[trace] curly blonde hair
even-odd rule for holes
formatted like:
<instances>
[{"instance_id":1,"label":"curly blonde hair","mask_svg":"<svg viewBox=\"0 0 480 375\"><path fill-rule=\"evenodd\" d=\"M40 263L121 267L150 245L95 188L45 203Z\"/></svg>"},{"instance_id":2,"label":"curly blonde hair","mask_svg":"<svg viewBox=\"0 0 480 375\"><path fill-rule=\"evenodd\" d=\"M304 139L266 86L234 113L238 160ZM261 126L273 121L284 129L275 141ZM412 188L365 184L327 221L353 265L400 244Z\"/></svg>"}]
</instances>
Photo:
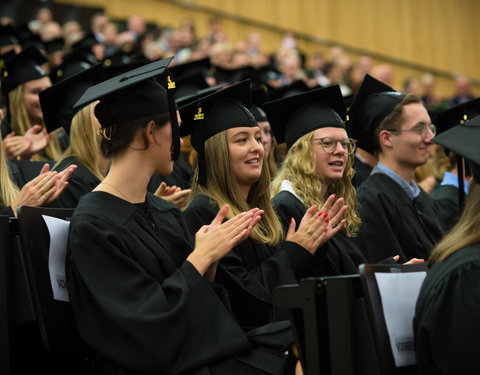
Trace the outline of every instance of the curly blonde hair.
<instances>
[{"instance_id":1,"label":"curly blonde hair","mask_svg":"<svg viewBox=\"0 0 480 375\"><path fill-rule=\"evenodd\" d=\"M340 180L327 183L324 179L317 174L316 167L315 157L311 142L314 132L311 132L298 139L288 151L283 163L282 167L272 183L271 192L273 196L280 192L280 186L283 180L288 180L292 185L294 192L303 200L303 204L308 208L316 204L321 208L326 200L321 196L321 192L325 191L325 198L336 193L336 197L344 197L344 202L349 207L345 213L346 223L342 230L350 237L354 237L357 233L361 222L356 210L357 209L356 192L352 182L352 178L355 172L353 168L354 153L348 156L344 174Z\"/></svg>"}]
</instances>

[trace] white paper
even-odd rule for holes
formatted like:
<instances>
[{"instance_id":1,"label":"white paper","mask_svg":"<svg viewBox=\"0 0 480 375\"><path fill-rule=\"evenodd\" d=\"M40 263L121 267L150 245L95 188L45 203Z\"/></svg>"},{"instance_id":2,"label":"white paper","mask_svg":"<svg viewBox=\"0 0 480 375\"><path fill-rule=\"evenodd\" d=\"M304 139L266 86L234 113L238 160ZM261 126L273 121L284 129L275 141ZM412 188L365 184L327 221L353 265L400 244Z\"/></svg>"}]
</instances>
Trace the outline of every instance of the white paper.
<instances>
[{"instance_id":1,"label":"white paper","mask_svg":"<svg viewBox=\"0 0 480 375\"><path fill-rule=\"evenodd\" d=\"M375 273L376 278L381 298L386 325L396 367L402 367L416 364L414 345L413 320L417 298L421 288L422 283L427 274L424 270L420 272L390 273Z\"/></svg>"},{"instance_id":2,"label":"white paper","mask_svg":"<svg viewBox=\"0 0 480 375\"><path fill-rule=\"evenodd\" d=\"M43 218L47 226L50 236L49 259L49 271L51 284L53 292L53 296L55 300L70 302L67 287L67 283L65 269L65 264L67 244L68 236L69 222L58 218L42 215Z\"/></svg>"}]
</instances>

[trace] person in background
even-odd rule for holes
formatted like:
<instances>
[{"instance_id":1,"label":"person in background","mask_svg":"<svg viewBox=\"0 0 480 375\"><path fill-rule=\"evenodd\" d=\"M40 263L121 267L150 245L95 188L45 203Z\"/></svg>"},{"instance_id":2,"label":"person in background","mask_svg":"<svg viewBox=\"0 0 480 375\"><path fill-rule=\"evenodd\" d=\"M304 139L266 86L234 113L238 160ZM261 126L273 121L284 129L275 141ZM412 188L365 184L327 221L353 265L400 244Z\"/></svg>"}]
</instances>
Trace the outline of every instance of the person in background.
<instances>
[{"instance_id":1,"label":"person in background","mask_svg":"<svg viewBox=\"0 0 480 375\"><path fill-rule=\"evenodd\" d=\"M480 140L480 115L462 124L455 126L434 138L435 142L471 161L471 168L473 177L465 207L459 221L453 228L436 246L429 257L429 269L423 283L417 300L413 324L414 328L417 373L421 375L440 374L468 374L475 373L477 368L477 359L480 352L477 344L480 333L478 322L480 314L480 289L478 283L480 275L480 155L478 147Z\"/></svg>"}]
</instances>

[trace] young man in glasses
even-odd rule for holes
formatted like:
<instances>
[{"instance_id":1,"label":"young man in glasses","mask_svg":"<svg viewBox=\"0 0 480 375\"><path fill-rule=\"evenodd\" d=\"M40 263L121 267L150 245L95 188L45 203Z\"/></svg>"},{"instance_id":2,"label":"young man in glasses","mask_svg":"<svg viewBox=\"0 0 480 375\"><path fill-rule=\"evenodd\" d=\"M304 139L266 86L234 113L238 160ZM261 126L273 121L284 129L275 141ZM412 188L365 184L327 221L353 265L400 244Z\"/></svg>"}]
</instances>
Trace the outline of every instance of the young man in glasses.
<instances>
[{"instance_id":1,"label":"young man in glasses","mask_svg":"<svg viewBox=\"0 0 480 375\"><path fill-rule=\"evenodd\" d=\"M377 262L389 256L399 255L401 263L413 258L427 258L431 250L442 234L440 223L437 218L435 203L414 181L414 174L417 167L426 163L436 130L420 98L411 94L405 95L397 92L382 83L367 75L350 109L350 135L358 140L358 146L378 157L378 163L367 180L358 189L357 194L362 222L359 233L355 241L370 262Z\"/></svg>"}]
</instances>

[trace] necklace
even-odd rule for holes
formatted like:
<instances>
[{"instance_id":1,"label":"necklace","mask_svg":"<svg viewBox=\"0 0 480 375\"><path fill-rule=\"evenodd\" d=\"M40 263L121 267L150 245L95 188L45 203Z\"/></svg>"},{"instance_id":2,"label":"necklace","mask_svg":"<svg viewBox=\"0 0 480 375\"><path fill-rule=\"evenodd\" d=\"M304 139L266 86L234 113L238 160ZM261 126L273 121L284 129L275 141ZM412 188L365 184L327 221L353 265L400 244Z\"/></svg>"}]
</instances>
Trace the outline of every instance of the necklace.
<instances>
[{"instance_id":1,"label":"necklace","mask_svg":"<svg viewBox=\"0 0 480 375\"><path fill-rule=\"evenodd\" d=\"M111 184L104 181L103 181L100 183L105 184L113 188L127 201L129 201L128 199L118 188Z\"/></svg>"}]
</instances>

